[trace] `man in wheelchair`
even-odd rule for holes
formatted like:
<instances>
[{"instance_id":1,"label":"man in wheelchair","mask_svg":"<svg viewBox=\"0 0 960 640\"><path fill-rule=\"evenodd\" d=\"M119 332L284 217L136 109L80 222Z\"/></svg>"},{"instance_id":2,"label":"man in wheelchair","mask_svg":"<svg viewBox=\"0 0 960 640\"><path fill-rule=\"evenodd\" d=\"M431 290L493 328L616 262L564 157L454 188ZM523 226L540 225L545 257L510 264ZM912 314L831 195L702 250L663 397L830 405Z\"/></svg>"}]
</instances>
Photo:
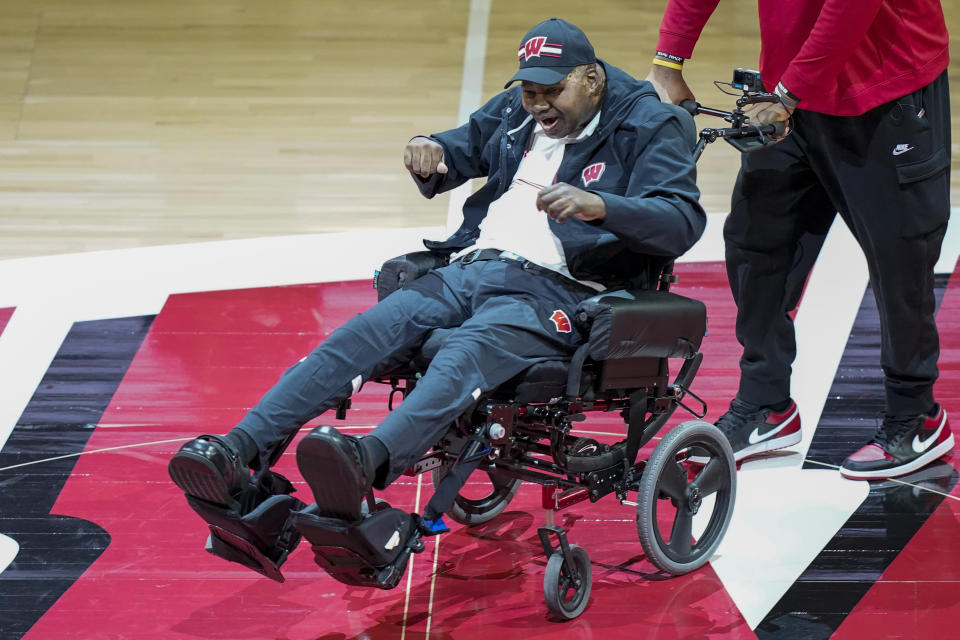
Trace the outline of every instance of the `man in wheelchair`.
<instances>
[{"instance_id":1,"label":"man in wheelchair","mask_svg":"<svg viewBox=\"0 0 960 640\"><path fill-rule=\"evenodd\" d=\"M580 29L555 17L532 28L519 43L519 69L504 88L457 129L411 139L404 151L404 164L427 199L474 178L486 177L486 184L465 201L462 226L445 242L424 241L430 251L425 275L407 280L368 311L351 319L284 375L227 435L202 435L183 446L168 464L172 480L186 493L189 504L212 526L208 550L282 580L278 568L305 531L316 548L326 538L351 541L350 561L374 568L390 565L418 527L417 518L374 502L372 488L383 489L418 461L478 399L537 363L569 360L584 339L574 316L582 301L610 288L649 288L661 265L690 249L705 227L705 215L699 204L692 149L696 136L691 116L679 108L662 103L653 87L596 58L592 45ZM355 438L323 425L305 436L297 446L296 462L316 501L309 507L291 496L291 483L270 469L304 423L339 405L365 383L410 362L432 330L445 330L438 349L417 384L368 436ZM365 578L318 554L318 561L343 581L385 587L396 585L395 574Z\"/></svg>"}]
</instances>

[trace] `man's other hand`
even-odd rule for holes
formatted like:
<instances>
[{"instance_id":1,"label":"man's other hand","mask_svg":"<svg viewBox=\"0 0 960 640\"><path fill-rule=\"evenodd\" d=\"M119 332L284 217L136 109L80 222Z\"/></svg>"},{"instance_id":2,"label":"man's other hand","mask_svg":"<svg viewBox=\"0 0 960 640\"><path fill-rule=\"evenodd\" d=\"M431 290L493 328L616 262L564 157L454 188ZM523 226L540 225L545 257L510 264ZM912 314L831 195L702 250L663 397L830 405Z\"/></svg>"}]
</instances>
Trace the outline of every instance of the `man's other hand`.
<instances>
[{"instance_id":1,"label":"man's other hand","mask_svg":"<svg viewBox=\"0 0 960 640\"><path fill-rule=\"evenodd\" d=\"M786 137L790 130L789 121L794 109L786 106L780 102L773 103L760 103L748 105L744 108L744 112L749 118L751 124L762 126L778 122L782 122L786 123L783 134L773 139L779 141Z\"/></svg>"},{"instance_id":2,"label":"man's other hand","mask_svg":"<svg viewBox=\"0 0 960 640\"><path fill-rule=\"evenodd\" d=\"M409 171L426 179L435 173L444 174L449 170L444 162L443 147L435 141L425 136L417 136L407 143L403 153L404 166Z\"/></svg>"},{"instance_id":3,"label":"man's other hand","mask_svg":"<svg viewBox=\"0 0 960 640\"><path fill-rule=\"evenodd\" d=\"M546 213L557 222L563 222L573 216L586 221L604 219L606 212L604 200L596 194L582 190L565 183L556 183L545 188L539 192L536 203L538 209Z\"/></svg>"}]
</instances>

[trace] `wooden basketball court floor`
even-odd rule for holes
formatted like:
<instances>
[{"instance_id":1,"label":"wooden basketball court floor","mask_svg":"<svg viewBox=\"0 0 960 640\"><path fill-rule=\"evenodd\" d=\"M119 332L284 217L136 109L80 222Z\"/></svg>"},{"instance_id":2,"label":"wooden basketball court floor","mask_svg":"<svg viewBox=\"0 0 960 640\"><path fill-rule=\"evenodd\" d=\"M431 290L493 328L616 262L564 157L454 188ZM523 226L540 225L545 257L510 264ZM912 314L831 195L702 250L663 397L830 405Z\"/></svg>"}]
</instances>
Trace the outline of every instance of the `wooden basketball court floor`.
<instances>
[{"instance_id":1,"label":"wooden basketball court floor","mask_svg":"<svg viewBox=\"0 0 960 640\"><path fill-rule=\"evenodd\" d=\"M400 166L400 149L412 135L452 127L512 73L516 43L529 26L554 14L583 26L603 58L639 75L645 75L663 2L523 3L441 1L422 9L378 1L357 5L299 0L126 3L115 0L5 0L0 7L0 598L0 639L105 638L342 639L519 637L608 638L955 638L960 627L960 497L956 457L895 481L867 483L843 480L835 466L873 432L882 405L878 321L862 257L846 229L833 228L797 313L799 354L793 380L804 426L804 440L793 450L742 464L734 519L717 555L700 571L675 579L656 572L639 547L632 509L608 498L558 512L571 540L589 551L595 576L590 605L575 622L559 623L546 615L541 586L545 562L535 531L544 522L538 488L524 486L506 512L487 525L433 537L394 591L346 588L321 572L304 544L284 564L285 584L275 583L203 552L204 527L166 475L166 462L180 444L198 433L227 431L281 373L347 318L376 301L368 279L383 259L419 247L421 237L441 237L462 194L421 201ZM710 219L704 239L679 263L680 292L707 302L710 329L694 391L708 402L710 420L719 417L735 388L738 351L719 235L737 162L733 150L716 144L701 159L699 180ZM722 2L686 72L701 103L730 108L711 84L757 59L753 2ZM952 223L936 273L942 348L937 396L949 412L960 412L960 275L960 233ZM385 413L387 390L366 386L339 427L362 434ZM430 483L407 477L383 493L395 506L417 511L430 496ZM612 441L623 428L616 420L590 419L582 432ZM311 501L290 454L278 466ZM960 14L951 0L944 7L951 28Z\"/></svg>"}]
</instances>

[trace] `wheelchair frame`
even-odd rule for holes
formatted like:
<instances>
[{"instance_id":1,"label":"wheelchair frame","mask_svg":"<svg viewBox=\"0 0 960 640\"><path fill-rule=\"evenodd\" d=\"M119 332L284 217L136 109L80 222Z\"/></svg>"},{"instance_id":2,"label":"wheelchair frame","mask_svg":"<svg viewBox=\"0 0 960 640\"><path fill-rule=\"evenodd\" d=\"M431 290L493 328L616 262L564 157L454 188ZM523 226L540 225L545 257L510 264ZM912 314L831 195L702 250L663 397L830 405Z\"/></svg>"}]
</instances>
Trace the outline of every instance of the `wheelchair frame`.
<instances>
[{"instance_id":1,"label":"wheelchair frame","mask_svg":"<svg viewBox=\"0 0 960 640\"><path fill-rule=\"evenodd\" d=\"M732 514L735 490L735 466L729 444L716 427L696 420L679 426L683 438L674 438L650 460L637 460L640 449L652 439L679 406L700 419L706 414L706 404L688 389L703 359L699 350L685 354L680 371L670 383L667 354L595 361L589 357L590 343L583 344L571 360L564 397L540 402L520 402L494 391L460 419L440 442L406 473L414 476L431 470L437 497L445 493L440 509L457 522L469 526L487 522L504 510L523 481L539 484L547 523L537 530L548 562L543 589L548 609L560 619L573 619L585 609L591 588L589 559L585 550L568 542L565 530L555 523L554 512L586 500L593 502L613 493L622 504L637 507L638 534L648 558L660 569L672 574L686 573L702 566L716 550ZM619 412L627 426L625 439L611 447L574 435L575 424L595 412ZM709 472L710 486L698 486L696 473L681 483L672 478L667 487L661 477L679 463L689 466L690 451L695 447L717 462ZM457 493L474 469L487 474L494 488L481 499L469 499ZM700 539L692 541L692 518L699 510L705 495L717 494L715 513ZM668 543L658 529L656 502L660 499L672 500L678 515ZM390 407L395 393L405 396L416 387L417 371L375 380L391 386ZM666 296L675 279L670 262L657 276L658 293L647 291L648 296ZM459 464L467 469L445 492L444 483ZM699 403L699 410L690 409L682 401L689 395ZM614 307L638 304L632 300L611 298ZM639 493L636 501L627 499L630 491Z\"/></svg>"}]
</instances>

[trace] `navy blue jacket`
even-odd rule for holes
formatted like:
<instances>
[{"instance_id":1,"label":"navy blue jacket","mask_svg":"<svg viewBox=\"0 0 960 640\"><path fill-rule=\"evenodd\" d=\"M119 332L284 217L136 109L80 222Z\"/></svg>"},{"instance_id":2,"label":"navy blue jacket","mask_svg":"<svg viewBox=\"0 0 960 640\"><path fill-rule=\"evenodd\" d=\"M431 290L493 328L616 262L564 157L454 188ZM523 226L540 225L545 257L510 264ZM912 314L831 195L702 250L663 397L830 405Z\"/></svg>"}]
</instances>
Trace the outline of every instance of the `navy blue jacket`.
<instances>
[{"instance_id":1,"label":"navy blue jacket","mask_svg":"<svg viewBox=\"0 0 960 640\"><path fill-rule=\"evenodd\" d=\"M588 223L572 217L562 224L549 219L552 231L560 239L571 274L579 279L619 285L642 277L648 256L677 257L690 248L701 237L706 221L696 184L696 169L692 151L697 138L692 116L681 109L661 102L651 84L636 79L603 61L607 81L599 126L589 138L567 147L555 180L595 193L605 200L606 218ZM444 242L425 241L426 247L436 251L458 250L470 246L479 234L479 226L490 204L505 192L517 170L536 122L522 108L520 84L492 98L460 127L430 136L443 146L448 173L431 175L426 181L413 175L422 193L428 198L453 188L472 178L487 177L487 183L465 201L462 226ZM605 165L599 179L585 184L584 169L598 163Z\"/></svg>"}]
</instances>

